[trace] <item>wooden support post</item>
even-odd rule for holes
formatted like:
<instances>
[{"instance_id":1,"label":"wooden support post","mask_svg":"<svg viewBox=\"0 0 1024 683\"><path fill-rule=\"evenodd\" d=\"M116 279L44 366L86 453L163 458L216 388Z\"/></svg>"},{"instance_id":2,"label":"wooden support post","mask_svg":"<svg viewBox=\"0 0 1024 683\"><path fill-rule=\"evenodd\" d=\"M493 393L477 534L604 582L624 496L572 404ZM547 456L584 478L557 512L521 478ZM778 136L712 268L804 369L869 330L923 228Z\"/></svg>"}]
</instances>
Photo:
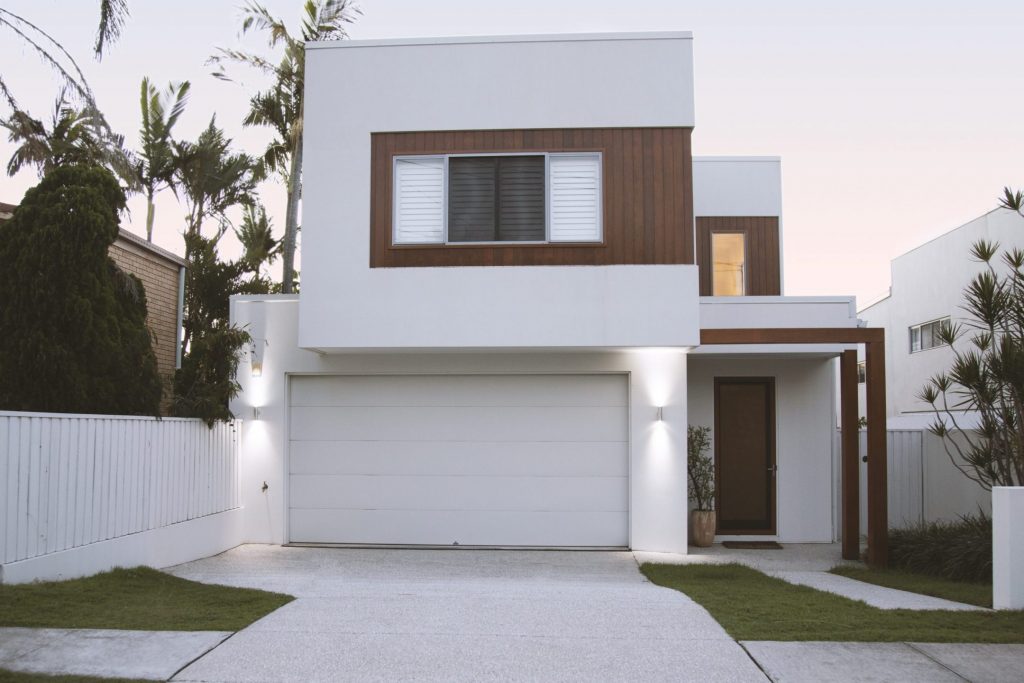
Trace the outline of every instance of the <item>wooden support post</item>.
<instances>
[{"instance_id":1,"label":"wooden support post","mask_svg":"<svg viewBox=\"0 0 1024 683\"><path fill-rule=\"evenodd\" d=\"M884 334L878 340L866 342L867 446L868 459L867 468L868 545L868 565L882 569L888 565L887 465L886 384Z\"/></svg>"},{"instance_id":2,"label":"wooden support post","mask_svg":"<svg viewBox=\"0 0 1024 683\"><path fill-rule=\"evenodd\" d=\"M842 558L848 560L857 560L860 556L859 473L859 451L857 350L847 350L840 356L840 408L841 430L841 479L842 489L841 502Z\"/></svg>"}]
</instances>

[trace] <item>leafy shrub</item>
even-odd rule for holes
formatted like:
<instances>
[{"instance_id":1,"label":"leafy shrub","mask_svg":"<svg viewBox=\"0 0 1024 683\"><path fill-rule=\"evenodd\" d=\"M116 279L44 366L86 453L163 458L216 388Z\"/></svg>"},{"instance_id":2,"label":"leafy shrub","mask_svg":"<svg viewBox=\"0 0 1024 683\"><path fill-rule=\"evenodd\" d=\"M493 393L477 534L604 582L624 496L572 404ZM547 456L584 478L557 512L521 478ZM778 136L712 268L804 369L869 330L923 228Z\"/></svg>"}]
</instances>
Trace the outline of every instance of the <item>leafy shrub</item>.
<instances>
[{"instance_id":1,"label":"leafy shrub","mask_svg":"<svg viewBox=\"0 0 1024 683\"><path fill-rule=\"evenodd\" d=\"M710 428L706 426L692 426L688 426L688 490L691 501L696 503L696 509L700 511L709 511L714 510L715 495L714 468L714 459L708 453L710 446Z\"/></svg>"},{"instance_id":2,"label":"leafy shrub","mask_svg":"<svg viewBox=\"0 0 1024 683\"><path fill-rule=\"evenodd\" d=\"M960 581L990 582L992 575L992 519L979 510L977 515L966 515L954 522L932 522L922 523L903 529L894 529L889 531L889 564L893 568Z\"/></svg>"}]
</instances>

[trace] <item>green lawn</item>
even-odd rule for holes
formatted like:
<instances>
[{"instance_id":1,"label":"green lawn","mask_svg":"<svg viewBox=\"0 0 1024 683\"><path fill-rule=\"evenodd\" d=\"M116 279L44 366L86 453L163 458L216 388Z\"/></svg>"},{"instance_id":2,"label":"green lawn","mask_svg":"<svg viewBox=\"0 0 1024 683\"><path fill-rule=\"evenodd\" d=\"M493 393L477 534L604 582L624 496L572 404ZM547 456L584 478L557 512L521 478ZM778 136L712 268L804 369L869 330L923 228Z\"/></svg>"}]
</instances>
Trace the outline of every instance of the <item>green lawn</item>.
<instances>
[{"instance_id":1,"label":"green lawn","mask_svg":"<svg viewBox=\"0 0 1024 683\"><path fill-rule=\"evenodd\" d=\"M984 607L992 607L992 584L962 582L897 570L877 570L864 567L839 566L832 569L831 573L872 584Z\"/></svg>"},{"instance_id":2,"label":"green lawn","mask_svg":"<svg viewBox=\"0 0 1024 683\"><path fill-rule=\"evenodd\" d=\"M681 565L643 564L640 569L652 582L683 592L705 607L733 638L739 640L816 641L1024 643L1024 611L979 612L888 610L877 609L863 603L803 586L794 585L741 565Z\"/></svg>"},{"instance_id":3,"label":"green lawn","mask_svg":"<svg viewBox=\"0 0 1024 683\"><path fill-rule=\"evenodd\" d=\"M237 631L292 600L291 596L257 590L199 583L179 578L149 568L140 567L131 569L117 569L90 577L59 582L7 585L0 585L0 627L82 628L197 631L202 630Z\"/></svg>"},{"instance_id":4,"label":"green lawn","mask_svg":"<svg viewBox=\"0 0 1024 683\"><path fill-rule=\"evenodd\" d=\"M0 683L151 683L143 679L118 679L87 677L75 675L49 675L19 672L4 669L0 669Z\"/></svg>"}]
</instances>

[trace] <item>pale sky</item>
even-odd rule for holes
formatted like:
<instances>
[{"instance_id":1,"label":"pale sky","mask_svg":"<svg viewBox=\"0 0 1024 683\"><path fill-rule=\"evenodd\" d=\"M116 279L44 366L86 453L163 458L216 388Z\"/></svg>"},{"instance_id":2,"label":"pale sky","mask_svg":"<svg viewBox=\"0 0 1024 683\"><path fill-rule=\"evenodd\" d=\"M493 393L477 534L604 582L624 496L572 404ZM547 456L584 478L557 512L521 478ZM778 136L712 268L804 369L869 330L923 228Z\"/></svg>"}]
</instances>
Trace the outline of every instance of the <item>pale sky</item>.
<instances>
[{"instance_id":1,"label":"pale sky","mask_svg":"<svg viewBox=\"0 0 1024 683\"><path fill-rule=\"evenodd\" d=\"M695 155L781 155L783 163L785 293L791 295L854 294L861 305L889 287L889 259L994 208L1004 185L1024 187L1024 2L863 1L853 3L762 1L734 2L566 0L362 0L363 14L351 28L351 38L647 30L689 30L694 32L696 100ZM239 0L129 1L132 13L123 37L99 64L90 55L98 15L94 0L0 0L0 6L34 21L53 34L79 60L111 124L131 141L137 139L139 81L146 75L158 82L191 80L192 99L176 133L191 137L204 127L212 113L247 152L258 153L267 134L240 126L253 80L244 87L214 80L204 63L217 46L238 46ZM3 74L24 105L38 118L47 117L58 86L45 66L3 31L0 46ZM182 210L169 192L158 203L155 243L180 253ZM16 203L37 178L27 170L12 178L0 177L0 201ZM267 183L261 195L283 230L283 189ZM295 25L302 0L267 0L268 9ZM131 230L144 232L145 205L138 198L131 202ZM0 160L5 166L13 147L0 138ZM227 240L223 252L236 255L237 245ZM246 39L245 46L263 49L258 39Z\"/></svg>"}]
</instances>

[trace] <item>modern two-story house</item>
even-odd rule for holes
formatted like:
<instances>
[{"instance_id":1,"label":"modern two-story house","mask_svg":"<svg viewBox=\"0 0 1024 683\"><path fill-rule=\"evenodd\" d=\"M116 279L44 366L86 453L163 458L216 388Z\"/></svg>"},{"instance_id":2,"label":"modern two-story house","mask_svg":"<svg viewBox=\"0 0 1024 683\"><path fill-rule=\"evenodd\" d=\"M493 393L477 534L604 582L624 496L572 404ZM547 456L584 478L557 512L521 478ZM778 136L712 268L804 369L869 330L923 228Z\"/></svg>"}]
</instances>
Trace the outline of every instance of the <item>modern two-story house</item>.
<instances>
[{"instance_id":1,"label":"modern two-story house","mask_svg":"<svg viewBox=\"0 0 1024 683\"><path fill-rule=\"evenodd\" d=\"M301 296L235 297L231 318L254 336L251 362L242 364L233 412L242 418L246 541L280 543L514 547L607 547L684 553L688 549L687 426L712 427L719 537L826 543L844 537L847 555L857 555L856 479L833 469L835 359L842 358L844 424L856 425L856 343L867 343L873 411L884 410L883 335L858 324L853 297L785 297L783 292L781 171L779 158L691 157L694 111L692 36L687 33L490 37L334 42L307 46ZM885 554L885 427L872 433L869 538L874 558ZM858 460L844 438L843 471ZM834 519L833 502L842 496L842 519Z\"/></svg>"}]
</instances>

